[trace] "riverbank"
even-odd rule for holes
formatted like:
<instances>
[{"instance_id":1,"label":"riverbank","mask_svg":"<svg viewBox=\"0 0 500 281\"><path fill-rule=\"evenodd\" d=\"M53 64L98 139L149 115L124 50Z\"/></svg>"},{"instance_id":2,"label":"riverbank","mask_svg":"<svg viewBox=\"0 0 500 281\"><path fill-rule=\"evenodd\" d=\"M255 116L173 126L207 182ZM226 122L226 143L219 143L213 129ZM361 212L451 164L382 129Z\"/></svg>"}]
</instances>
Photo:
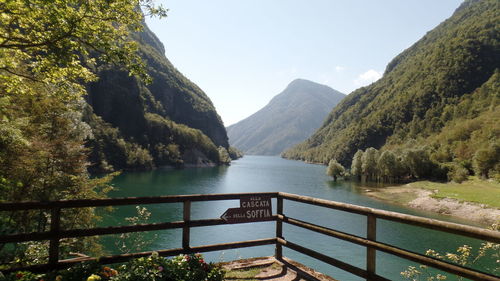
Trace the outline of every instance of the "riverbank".
<instances>
[{"instance_id":1,"label":"riverbank","mask_svg":"<svg viewBox=\"0 0 500 281\"><path fill-rule=\"evenodd\" d=\"M415 182L399 186L394 186L379 188L370 188L364 189L364 193L368 196L389 202L407 206L413 208L437 213L461 218L487 226L500 221L500 182L480 180L476 178L472 178L462 183L440 183L425 181Z\"/></svg>"}]
</instances>

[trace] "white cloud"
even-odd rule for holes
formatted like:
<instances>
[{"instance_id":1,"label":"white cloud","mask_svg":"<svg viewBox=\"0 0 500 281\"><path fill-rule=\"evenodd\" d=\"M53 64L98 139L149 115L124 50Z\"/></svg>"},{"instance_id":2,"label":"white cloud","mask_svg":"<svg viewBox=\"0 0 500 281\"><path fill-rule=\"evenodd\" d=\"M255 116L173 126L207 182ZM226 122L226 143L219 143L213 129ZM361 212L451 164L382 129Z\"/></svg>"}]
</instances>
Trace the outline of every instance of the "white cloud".
<instances>
[{"instance_id":1,"label":"white cloud","mask_svg":"<svg viewBox=\"0 0 500 281\"><path fill-rule=\"evenodd\" d=\"M341 66L337 66L336 65L335 70L337 73L342 72L345 68Z\"/></svg>"},{"instance_id":2,"label":"white cloud","mask_svg":"<svg viewBox=\"0 0 500 281\"><path fill-rule=\"evenodd\" d=\"M357 86L362 86L370 84L376 81L382 77L382 73L372 69L369 70L359 75L357 79L354 80L354 84Z\"/></svg>"}]
</instances>

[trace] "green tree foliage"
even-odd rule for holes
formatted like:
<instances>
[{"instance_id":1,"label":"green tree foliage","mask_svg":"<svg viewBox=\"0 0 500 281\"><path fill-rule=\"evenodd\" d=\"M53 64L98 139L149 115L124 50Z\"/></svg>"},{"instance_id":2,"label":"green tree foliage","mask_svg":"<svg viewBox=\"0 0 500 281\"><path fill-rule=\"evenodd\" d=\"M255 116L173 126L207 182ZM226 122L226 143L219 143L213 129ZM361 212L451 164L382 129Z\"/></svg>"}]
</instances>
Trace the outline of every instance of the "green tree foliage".
<instances>
[{"instance_id":1,"label":"green tree foliage","mask_svg":"<svg viewBox=\"0 0 500 281\"><path fill-rule=\"evenodd\" d=\"M379 174L379 175L382 179L382 181L386 182L390 182L394 180L398 175L398 168L400 165L396 156L394 152L387 150L388 151L383 151L378 159L377 163Z\"/></svg>"},{"instance_id":2,"label":"green tree foliage","mask_svg":"<svg viewBox=\"0 0 500 281\"><path fill-rule=\"evenodd\" d=\"M370 181L376 179L378 172L378 160L379 154L378 150L372 147L371 147L367 149L366 149L361 158L361 166L362 174L366 180Z\"/></svg>"},{"instance_id":3,"label":"green tree foliage","mask_svg":"<svg viewBox=\"0 0 500 281\"><path fill-rule=\"evenodd\" d=\"M335 182L337 179L337 177L343 176L345 173L345 168L334 159L331 159L327 168L326 174L329 176L333 177Z\"/></svg>"},{"instance_id":4,"label":"green tree foliage","mask_svg":"<svg viewBox=\"0 0 500 281\"><path fill-rule=\"evenodd\" d=\"M106 184L110 178L91 179L87 172L86 150L83 146L85 139L92 135L87 123L82 122L82 113L84 106L81 96L86 93L84 83L95 80L96 76L91 69L98 62L113 62L124 66L130 74L147 79L135 43L129 40L129 33L141 28L142 12L137 8L139 4L148 11L163 16L165 11L161 8L157 9L150 1L79 1L61 0L51 1L35 0L31 1L14 0L0 2L0 195L0 201L44 201L49 200L102 197L109 188ZM38 212L31 211L0 214L0 228L4 233L19 232L46 231L50 220L50 215L43 210ZM94 209L85 208L77 211L64 212L61 220L62 228L89 227L95 223ZM0 245L0 258L8 260L14 255L22 262L29 263L34 258L27 255L30 244L18 244L14 250ZM75 240L63 240L63 257L70 251L90 251L96 247L95 238Z\"/></svg>"},{"instance_id":5,"label":"green tree foliage","mask_svg":"<svg viewBox=\"0 0 500 281\"><path fill-rule=\"evenodd\" d=\"M136 7L141 4L149 11L164 17L166 11L153 7L150 1L111 1L99 0L87 3L79 1L69 0L46 1L42 0L24 1L15 0L0 3L0 30L2 35L0 39L1 60L0 69L0 84L4 85L3 93L20 94L33 94L37 92L29 81L50 89L50 94L63 99L79 99L85 90L81 82L95 80L96 78L89 67L96 63L96 59L90 57L91 52L97 52L99 61L123 64L132 74L145 75L141 60L137 52L137 44L129 39L128 34L132 31L139 31L141 27L142 13Z\"/></svg>"},{"instance_id":6,"label":"green tree foliage","mask_svg":"<svg viewBox=\"0 0 500 281\"><path fill-rule=\"evenodd\" d=\"M414 141L409 141L404 147L391 150L387 149L380 151L371 147L365 151L359 150L353 157L351 169L351 174L356 176L360 180L366 181L389 182L398 182L424 178L441 180L446 179L446 174L450 168L442 167L430 158L429 148L424 146L415 146ZM452 172L448 173L451 177Z\"/></svg>"},{"instance_id":7,"label":"green tree foliage","mask_svg":"<svg viewBox=\"0 0 500 281\"><path fill-rule=\"evenodd\" d=\"M425 147L415 147L417 148L412 148L405 150L403 156L403 160L405 164L408 169L410 176L417 178L424 178L432 174L432 169L434 165L430 159L428 151Z\"/></svg>"},{"instance_id":8,"label":"green tree foliage","mask_svg":"<svg viewBox=\"0 0 500 281\"><path fill-rule=\"evenodd\" d=\"M450 169L447 176L448 176L448 180L453 181L457 183L460 183L466 180L467 180L468 176L469 176L469 172L466 168L461 165L457 164L454 164Z\"/></svg>"},{"instance_id":9,"label":"green tree foliage","mask_svg":"<svg viewBox=\"0 0 500 281\"><path fill-rule=\"evenodd\" d=\"M92 113L90 108L87 105L84 115L84 120L92 129L92 137L88 138L86 142L87 146L92 148L88 158L93 163L89 167L90 172L102 172L107 173L116 170L139 169L148 169L154 166L153 158L148 150L137 144L126 140L117 128L112 127L109 123L104 122L101 118ZM167 149L165 145L157 146L153 147L161 160L172 154L161 155Z\"/></svg>"},{"instance_id":10,"label":"green tree foliage","mask_svg":"<svg viewBox=\"0 0 500 281\"><path fill-rule=\"evenodd\" d=\"M220 146L218 149L219 159L219 163L223 164L224 165L229 165L231 161L231 158L228 152L224 147Z\"/></svg>"},{"instance_id":11,"label":"green tree foliage","mask_svg":"<svg viewBox=\"0 0 500 281\"><path fill-rule=\"evenodd\" d=\"M410 162L412 176L419 177L429 171L428 163L421 167L411 166L424 157L429 157L432 161L443 164L454 162L466 167L472 167L472 160L477 150L486 149L500 138L500 91L499 62L500 42L498 38L498 25L500 14L498 3L494 0L475 1L467 0L459 7L453 15L391 61L388 65L383 77L373 84L356 90L350 94L334 108L322 127L306 141L285 152L283 157L325 163L334 158L344 165L350 165L356 150L371 147L383 150L416 149L427 144L426 155L422 155L423 151L407 151L406 160ZM411 140L415 140L413 148L405 145ZM441 175L443 170L435 169Z\"/></svg>"},{"instance_id":12,"label":"green tree foliage","mask_svg":"<svg viewBox=\"0 0 500 281\"><path fill-rule=\"evenodd\" d=\"M354 154L351 166L351 171L350 171L353 176L357 177L358 180L361 180L362 172L362 161L363 151L361 150L359 150Z\"/></svg>"},{"instance_id":13,"label":"green tree foliage","mask_svg":"<svg viewBox=\"0 0 500 281\"><path fill-rule=\"evenodd\" d=\"M495 169L498 174L498 164L500 156L500 146L496 145L492 145L487 148L477 150L474 155L473 160L473 166L477 174L478 175L485 178L488 178L489 173Z\"/></svg>"}]
</instances>

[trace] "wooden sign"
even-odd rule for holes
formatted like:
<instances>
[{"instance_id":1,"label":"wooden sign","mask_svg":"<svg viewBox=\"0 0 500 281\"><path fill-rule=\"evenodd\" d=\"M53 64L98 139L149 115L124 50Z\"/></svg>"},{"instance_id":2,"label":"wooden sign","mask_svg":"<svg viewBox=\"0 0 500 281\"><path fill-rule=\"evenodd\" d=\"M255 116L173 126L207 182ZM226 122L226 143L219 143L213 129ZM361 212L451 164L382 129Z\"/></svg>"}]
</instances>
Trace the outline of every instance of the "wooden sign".
<instances>
[{"instance_id":1,"label":"wooden sign","mask_svg":"<svg viewBox=\"0 0 500 281\"><path fill-rule=\"evenodd\" d=\"M250 196L246 197L242 197L240 200L240 208L230 208L222 214L221 218L228 223L237 223L250 222L263 221L268 219L272 217L272 212L271 197L265 196Z\"/></svg>"}]
</instances>

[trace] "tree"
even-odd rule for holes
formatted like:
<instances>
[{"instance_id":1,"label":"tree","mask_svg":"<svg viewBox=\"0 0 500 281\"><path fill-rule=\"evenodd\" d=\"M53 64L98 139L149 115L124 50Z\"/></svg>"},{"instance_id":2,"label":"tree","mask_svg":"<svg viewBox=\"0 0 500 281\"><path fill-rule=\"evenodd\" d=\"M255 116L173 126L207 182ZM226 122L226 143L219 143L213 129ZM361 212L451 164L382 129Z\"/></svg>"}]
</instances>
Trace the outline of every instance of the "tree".
<instances>
[{"instance_id":1,"label":"tree","mask_svg":"<svg viewBox=\"0 0 500 281\"><path fill-rule=\"evenodd\" d=\"M331 159L327 168L327 172L326 170L327 175L332 176L334 179L335 182L337 179L337 177L342 176L345 174L345 168L339 163L334 159Z\"/></svg>"},{"instance_id":2,"label":"tree","mask_svg":"<svg viewBox=\"0 0 500 281\"><path fill-rule=\"evenodd\" d=\"M161 7L155 7L150 0L125 0L119 1L97 0L93 1L63 0L54 1L36 0L27 1L13 0L0 4L1 19L0 24L0 84L5 87L3 93L18 94L35 93L31 83L25 85L26 80L51 89L52 95L60 95L60 98L76 99L86 92L82 83L95 80L96 76L91 71L98 61L124 65L131 75L138 74L145 78L145 73L142 62L137 52L137 44L129 38L129 33L141 30L143 15L138 6L140 6L149 14L164 17L167 11Z\"/></svg>"},{"instance_id":3,"label":"tree","mask_svg":"<svg viewBox=\"0 0 500 281\"><path fill-rule=\"evenodd\" d=\"M479 177L488 178L490 170L493 170L496 164L498 166L500 155L500 147L496 145L491 145L485 149L480 149L475 152L473 159L473 165L475 172Z\"/></svg>"},{"instance_id":4,"label":"tree","mask_svg":"<svg viewBox=\"0 0 500 281\"><path fill-rule=\"evenodd\" d=\"M366 149L361 158L362 165L362 173L368 181L369 180L373 180L377 174L377 166L378 154L378 150L372 147Z\"/></svg>"},{"instance_id":5,"label":"tree","mask_svg":"<svg viewBox=\"0 0 500 281\"><path fill-rule=\"evenodd\" d=\"M379 175L381 176L383 181L387 182L388 181L392 181L396 176L397 175L398 163L396 155L391 151L387 150L383 152L382 153L379 158L377 163Z\"/></svg>"},{"instance_id":6,"label":"tree","mask_svg":"<svg viewBox=\"0 0 500 281\"><path fill-rule=\"evenodd\" d=\"M453 181L457 183L460 183L468 179L469 172L466 168L461 165L457 164L452 164L447 174L447 177L449 181Z\"/></svg>"},{"instance_id":7,"label":"tree","mask_svg":"<svg viewBox=\"0 0 500 281\"><path fill-rule=\"evenodd\" d=\"M0 2L0 197L1 201L51 200L102 197L108 189L106 184L111 177L91 179L87 172L87 152L83 147L84 142L90 135L87 124L81 121L81 113L83 104L82 97L85 93L85 83L97 79L93 71L98 63L113 63L123 66L132 75L138 75L143 79L148 80L134 42L129 39L130 33L140 30L143 16L139 6L152 15L165 16L166 9L154 6L150 0L96 0L92 1L62 0L49 1L41 0L12 0ZM37 212L29 211L13 214L0 214L0 229L7 231L14 230L18 232L45 231L51 216L43 211ZM93 208L84 208L74 212L66 212L60 220L65 229L90 227L96 222ZM86 251L95 247L95 237L70 243L64 251ZM20 245L16 250L0 254L3 259L15 255L23 262L30 262L24 246ZM3 216L11 216L6 221ZM5 249L0 244L0 252Z\"/></svg>"},{"instance_id":8,"label":"tree","mask_svg":"<svg viewBox=\"0 0 500 281\"><path fill-rule=\"evenodd\" d=\"M408 149L403 152L404 156L404 163L408 168L412 177L419 178L424 178L432 176L432 171L435 165L430 159L428 151L426 147L418 147L416 148L412 148Z\"/></svg>"},{"instance_id":9,"label":"tree","mask_svg":"<svg viewBox=\"0 0 500 281\"><path fill-rule=\"evenodd\" d=\"M351 174L357 177L359 181L360 179L361 181L362 171L362 161L363 151L361 150L359 150L354 154L351 166Z\"/></svg>"}]
</instances>

